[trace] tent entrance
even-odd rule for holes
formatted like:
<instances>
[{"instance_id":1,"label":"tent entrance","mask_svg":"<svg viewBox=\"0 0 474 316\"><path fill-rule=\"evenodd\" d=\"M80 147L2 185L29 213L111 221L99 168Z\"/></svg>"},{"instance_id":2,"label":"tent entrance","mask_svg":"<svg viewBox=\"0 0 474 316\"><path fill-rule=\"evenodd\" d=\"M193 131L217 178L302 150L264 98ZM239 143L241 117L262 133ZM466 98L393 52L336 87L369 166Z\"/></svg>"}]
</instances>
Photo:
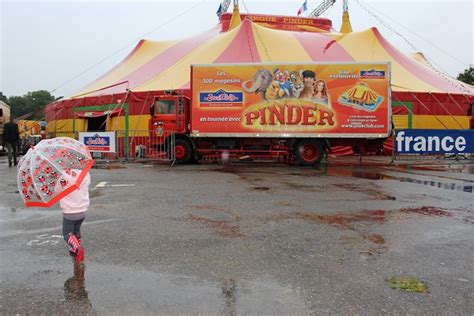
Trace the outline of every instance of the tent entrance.
<instances>
[{"instance_id":1,"label":"tent entrance","mask_svg":"<svg viewBox=\"0 0 474 316\"><path fill-rule=\"evenodd\" d=\"M106 127L106 122L107 116L105 115L102 116L92 117L87 118L87 130L88 132L93 131L104 131L105 133Z\"/></svg>"},{"instance_id":2,"label":"tent entrance","mask_svg":"<svg viewBox=\"0 0 474 316\"><path fill-rule=\"evenodd\" d=\"M123 117L125 128L123 136L125 157L128 157L129 153L129 103L122 103L118 104L109 104L94 106L73 107L73 117L72 121L73 127L73 132L76 132L76 119L84 119L84 131L106 131L107 124L106 123L107 119L114 116Z\"/></svg>"}]
</instances>

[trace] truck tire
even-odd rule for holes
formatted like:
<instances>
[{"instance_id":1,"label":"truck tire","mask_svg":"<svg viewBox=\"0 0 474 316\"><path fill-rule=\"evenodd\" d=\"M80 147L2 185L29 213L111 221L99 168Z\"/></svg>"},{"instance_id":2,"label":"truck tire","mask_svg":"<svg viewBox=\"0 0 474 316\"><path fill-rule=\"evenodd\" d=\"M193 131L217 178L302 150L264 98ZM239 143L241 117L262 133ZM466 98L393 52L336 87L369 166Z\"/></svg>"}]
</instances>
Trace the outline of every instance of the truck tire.
<instances>
[{"instance_id":1,"label":"truck tire","mask_svg":"<svg viewBox=\"0 0 474 316\"><path fill-rule=\"evenodd\" d=\"M192 149L192 145L185 139L181 138L177 138L175 141L175 158L177 163L182 164L190 163L193 156Z\"/></svg>"},{"instance_id":2,"label":"truck tire","mask_svg":"<svg viewBox=\"0 0 474 316\"><path fill-rule=\"evenodd\" d=\"M299 165L306 166L310 166L318 164L322 160L324 156L324 149L321 143L317 140L302 140L297 143L294 154Z\"/></svg>"}]
</instances>

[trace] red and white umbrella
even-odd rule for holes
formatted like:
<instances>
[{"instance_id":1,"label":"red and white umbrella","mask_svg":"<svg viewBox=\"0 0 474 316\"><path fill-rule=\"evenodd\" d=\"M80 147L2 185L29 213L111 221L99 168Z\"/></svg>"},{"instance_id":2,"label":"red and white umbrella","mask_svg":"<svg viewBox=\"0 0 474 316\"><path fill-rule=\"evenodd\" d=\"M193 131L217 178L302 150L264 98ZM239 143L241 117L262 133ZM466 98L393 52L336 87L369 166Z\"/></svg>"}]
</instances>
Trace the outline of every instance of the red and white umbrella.
<instances>
[{"instance_id":1,"label":"red and white umbrella","mask_svg":"<svg viewBox=\"0 0 474 316\"><path fill-rule=\"evenodd\" d=\"M27 207L50 207L69 194L78 188L94 162L88 149L85 145L74 139L66 137L58 137L51 139L43 140L34 147L29 149L19 162L18 167L18 175L17 182L20 194L24 202Z\"/></svg>"}]
</instances>

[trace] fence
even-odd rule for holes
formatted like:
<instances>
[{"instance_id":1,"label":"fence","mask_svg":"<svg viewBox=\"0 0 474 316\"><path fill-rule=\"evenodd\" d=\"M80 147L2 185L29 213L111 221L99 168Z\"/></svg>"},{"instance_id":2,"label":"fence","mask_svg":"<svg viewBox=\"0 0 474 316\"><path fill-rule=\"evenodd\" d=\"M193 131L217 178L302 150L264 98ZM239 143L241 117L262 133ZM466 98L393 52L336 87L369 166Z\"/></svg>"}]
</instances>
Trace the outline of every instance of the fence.
<instances>
[{"instance_id":1,"label":"fence","mask_svg":"<svg viewBox=\"0 0 474 316\"><path fill-rule=\"evenodd\" d=\"M168 162L175 162L175 132L164 132L161 136L147 130L119 130L115 132L115 140L116 148L115 153L92 152L94 158L97 159L122 160L152 160ZM46 138L63 137L68 137L76 139L79 139L79 132L67 131L62 132L49 132Z\"/></svg>"}]
</instances>

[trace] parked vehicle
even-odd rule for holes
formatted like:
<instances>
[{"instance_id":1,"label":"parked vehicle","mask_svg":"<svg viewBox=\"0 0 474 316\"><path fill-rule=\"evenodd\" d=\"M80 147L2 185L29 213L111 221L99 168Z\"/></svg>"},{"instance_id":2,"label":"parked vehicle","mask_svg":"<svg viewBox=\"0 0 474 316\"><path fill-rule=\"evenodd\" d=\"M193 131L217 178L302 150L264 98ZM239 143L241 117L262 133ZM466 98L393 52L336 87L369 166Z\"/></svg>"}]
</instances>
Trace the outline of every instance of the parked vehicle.
<instances>
[{"instance_id":1,"label":"parked vehicle","mask_svg":"<svg viewBox=\"0 0 474 316\"><path fill-rule=\"evenodd\" d=\"M20 152L22 155L26 154L26 153L31 146L34 146L39 143L42 139L42 135L30 135L25 137L24 136L21 140L20 145Z\"/></svg>"},{"instance_id":2,"label":"parked vehicle","mask_svg":"<svg viewBox=\"0 0 474 316\"><path fill-rule=\"evenodd\" d=\"M188 94L170 90L156 97L150 111L150 139L156 141L153 145L157 150L170 140L169 135L174 134L175 157L178 162L185 163L210 155L228 155L236 157L265 157L275 158L284 157L294 159L301 165L313 165L319 163L331 146L352 146L356 152L380 151L384 140L391 134L390 63L320 63L288 64L264 63L191 65L191 88Z\"/></svg>"}]
</instances>

